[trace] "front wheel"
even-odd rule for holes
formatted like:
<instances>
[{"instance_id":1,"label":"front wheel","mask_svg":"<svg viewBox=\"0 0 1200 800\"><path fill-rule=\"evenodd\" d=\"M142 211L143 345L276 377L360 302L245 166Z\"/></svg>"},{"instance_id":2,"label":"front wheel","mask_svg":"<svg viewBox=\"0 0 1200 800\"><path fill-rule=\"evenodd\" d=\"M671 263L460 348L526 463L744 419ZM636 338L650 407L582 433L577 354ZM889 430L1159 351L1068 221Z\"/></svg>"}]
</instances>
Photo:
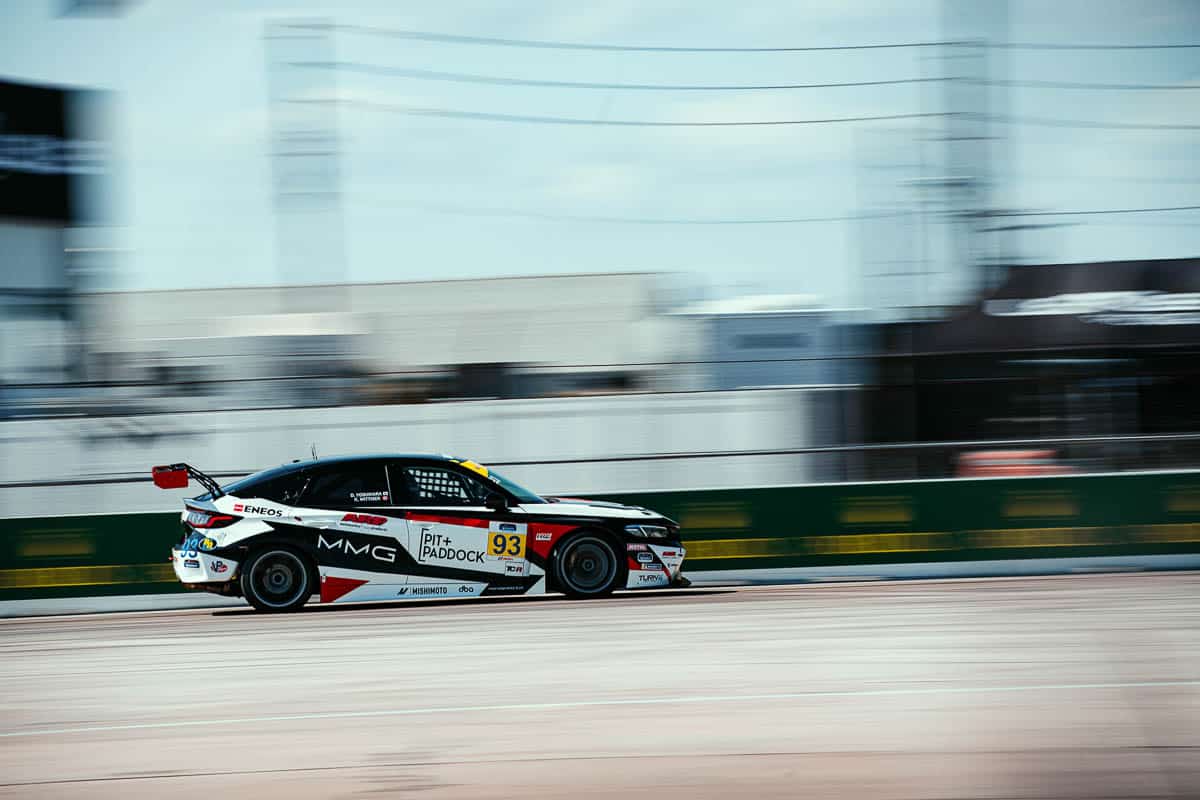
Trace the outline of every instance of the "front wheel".
<instances>
[{"instance_id":1,"label":"front wheel","mask_svg":"<svg viewBox=\"0 0 1200 800\"><path fill-rule=\"evenodd\" d=\"M274 546L256 552L247 559L240 578L243 595L255 609L265 612L288 612L297 610L302 607L313 593L314 582L312 569L303 555L290 547Z\"/></svg>"},{"instance_id":2,"label":"front wheel","mask_svg":"<svg viewBox=\"0 0 1200 800\"><path fill-rule=\"evenodd\" d=\"M554 573L557 587L570 598L579 599L598 597L610 594L617 586L621 571L615 548L607 538L593 534L584 533L571 538L558 550L554 563Z\"/></svg>"}]
</instances>

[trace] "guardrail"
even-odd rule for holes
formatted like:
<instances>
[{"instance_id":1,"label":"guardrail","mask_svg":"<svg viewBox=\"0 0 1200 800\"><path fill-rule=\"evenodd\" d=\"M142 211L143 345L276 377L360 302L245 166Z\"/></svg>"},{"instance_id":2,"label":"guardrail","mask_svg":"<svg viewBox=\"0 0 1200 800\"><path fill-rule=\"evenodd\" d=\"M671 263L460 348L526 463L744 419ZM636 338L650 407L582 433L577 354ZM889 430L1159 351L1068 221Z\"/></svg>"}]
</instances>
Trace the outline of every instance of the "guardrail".
<instances>
[{"instance_id":1,"label":"guardrail","mask_svg":"<svg viewBox=\"0 0 1200 800\"><path fill-rule=\"evenodd\" d=\"M1033 478L952 479L882 483L848 483L748 489L725 489L597 495L593 497L648 506L680 521L688 551L687 572L718 569L1113 555L1200 553L1200 470ZM0 599L181 591L166 558L180 531L177 512L164 513L39 517L0 519Z\"/></svg>"}]
</instances>

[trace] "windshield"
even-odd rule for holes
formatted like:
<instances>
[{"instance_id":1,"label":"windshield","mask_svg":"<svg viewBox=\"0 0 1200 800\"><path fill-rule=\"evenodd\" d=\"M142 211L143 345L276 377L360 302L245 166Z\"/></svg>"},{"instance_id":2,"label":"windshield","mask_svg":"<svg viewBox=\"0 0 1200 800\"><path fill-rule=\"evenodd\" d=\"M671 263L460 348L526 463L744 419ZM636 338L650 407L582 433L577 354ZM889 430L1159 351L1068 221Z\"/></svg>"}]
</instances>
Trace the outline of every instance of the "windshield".
<instances>
[{"instance_id":1,"label":"windshield","mask_svg":"<svg viewBox=\"0 0 1200 800\"><path fill-rule=\"evenodd\" d=\"M458 464L490 480L499 485L516 498L520 504L548 503L544 498L514 482L494 470L469 460L455 460Z\"/></svg>"},{"instance_id":2,"label":"windshield","mask_svg":"<svg viewBox=\"0 0 1200 800\"><path fill-rule=\"evenodd\" d=\"M547 503L545 499L535 493L508 479L493 470L489 470L489 478L492 479L517 498L518 502L523 504L536 503Z\"/></svg>"}]
</instances>

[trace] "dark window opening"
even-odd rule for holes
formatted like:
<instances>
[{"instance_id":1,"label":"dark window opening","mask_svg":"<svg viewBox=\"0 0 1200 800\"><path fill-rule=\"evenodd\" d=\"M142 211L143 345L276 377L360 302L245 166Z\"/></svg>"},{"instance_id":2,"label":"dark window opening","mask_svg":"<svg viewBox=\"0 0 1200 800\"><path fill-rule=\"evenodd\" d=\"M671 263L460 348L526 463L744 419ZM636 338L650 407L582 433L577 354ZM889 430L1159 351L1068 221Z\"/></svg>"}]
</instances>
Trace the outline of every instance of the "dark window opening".
<instances>
[{"instance_id":1,"label":"dark window opening","mask_svg":"<svg viewBox=\"0 0 1200 800\"><path fill-rule=\"evenodd\" d=\"M487 493L482 485L462 474L445 468L420 466L392 466L391 471L392 486L397 498L397 504L408 505L447 506L461 505L465 506L482 505Z\"/></svg>"},{"instance_id":2,"label":"dark window opening","mask_svg":"<svg viewBox=\"0 0 1200 800\"><path fill-rule=\"evenodd\" d=\"M349 464L332 470L319 472L313 476L303 494L303 504L312 507L341 506L388 505L391 501L384 469L380 463Z\"/></svg>"}]
</instances>

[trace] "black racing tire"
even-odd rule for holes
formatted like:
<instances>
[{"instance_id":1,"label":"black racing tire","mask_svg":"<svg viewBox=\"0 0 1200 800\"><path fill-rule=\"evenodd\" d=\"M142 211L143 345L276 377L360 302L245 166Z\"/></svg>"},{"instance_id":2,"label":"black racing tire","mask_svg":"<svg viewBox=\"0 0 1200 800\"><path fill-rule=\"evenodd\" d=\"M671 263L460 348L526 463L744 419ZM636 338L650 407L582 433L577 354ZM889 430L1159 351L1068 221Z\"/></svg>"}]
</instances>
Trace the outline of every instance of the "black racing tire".
<instances>
[{"instance_id":1,"label":"black racing tire","mask_svg":"<svg viewBox=\"0 0 1200 800\"><path fill-rule=\"evenodd\" d=\"M624 571L616 546L608 536L589 531L583 531L568 538L555 550L552 568L556 587L571 599L587 599L606 596L612 593L618 586Z\"/></svg>"},{"instance_id":2,"label":"black racing tire","mask_svg":"<svg viewBox=\"0 0 1200 800\"><path fill-rule=\"evenodd\" d=\"M316 572L310 559L298 549L284 545L268 545L251 552L242 566L240 574L240 584L243 596L258 611L268 613L280 613L297 611L307 603L317 587Z\"/></svg>"}]
</instances>

